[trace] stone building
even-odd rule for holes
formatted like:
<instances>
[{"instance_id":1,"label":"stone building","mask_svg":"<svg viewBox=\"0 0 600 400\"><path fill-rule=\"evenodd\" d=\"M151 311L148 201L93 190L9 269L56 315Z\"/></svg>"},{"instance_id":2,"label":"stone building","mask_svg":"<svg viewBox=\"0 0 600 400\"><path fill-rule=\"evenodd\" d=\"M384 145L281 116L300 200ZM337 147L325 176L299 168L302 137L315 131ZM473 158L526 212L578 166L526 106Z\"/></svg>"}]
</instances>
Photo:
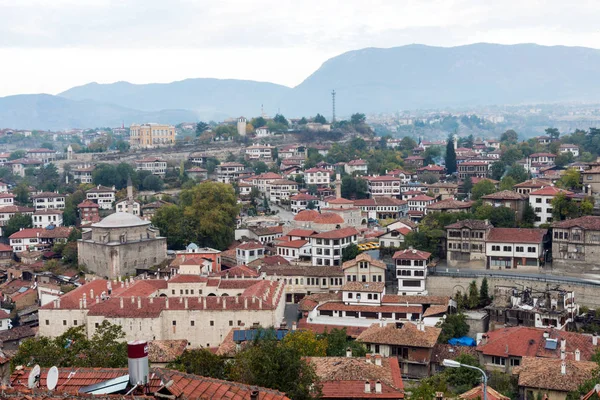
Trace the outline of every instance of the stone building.
<instances>
[{"instance_id":1,"label":"stone building","mask_svg":"<svg viewBox=\"0 0 600 400\"><path fill-rule=\"evenodd\" d=\"M160 263L166 258L166 237L161 237L158 230L151 226L151 222L143 220L136 216L126 213L117 212L92 225L82 233L82 239L78 240L79 263L84 265L91 271L101 276L112 278L119 276L136 274L136 268L147 268Z\"/></svg>"},{"instance_id":2,"label":"stone building","mask_svg":"<svg viewBox=\"0 0 600 400\"><path fill-rule=\"evenodd\" d=\"M600 217L596 216L583 216L583 217L554 222L552 226L553 237L552 244L553 267L576 272L593 271L597 270L598 260L600 253Z\"/></svg>"},{"instance_id":3,"label":"stone building","mask_svg":"<svg viewBox=\"0 0 600 400\"><path fill-rule=\"evenodd\" d=\"M488 221L468 219L446 226L447 256L447 261L449 266L454 267L462 266L485 268L486 264L486 242L489 231L493 227Z\"/></svg>"}]
</instances>

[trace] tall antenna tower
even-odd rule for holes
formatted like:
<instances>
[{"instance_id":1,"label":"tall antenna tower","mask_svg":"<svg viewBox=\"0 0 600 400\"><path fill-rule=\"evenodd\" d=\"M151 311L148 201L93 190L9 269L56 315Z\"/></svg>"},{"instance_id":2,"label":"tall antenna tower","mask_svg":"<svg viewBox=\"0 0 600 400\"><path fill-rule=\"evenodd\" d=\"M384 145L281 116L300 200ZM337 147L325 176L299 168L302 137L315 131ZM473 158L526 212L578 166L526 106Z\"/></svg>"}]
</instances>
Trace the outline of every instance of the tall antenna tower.
<instances>
[{"instance_id":1,"label":"tall antenna tower","mask_svg":"<svg viewBox=\"0 0 600 400\"><path fill-rule=\"evenodd\" d=\"M331 94L332 94L332 122L335 122L336 118L335 105L335 99L336 93L334 89Z\"/></svg>"}]
</instances>

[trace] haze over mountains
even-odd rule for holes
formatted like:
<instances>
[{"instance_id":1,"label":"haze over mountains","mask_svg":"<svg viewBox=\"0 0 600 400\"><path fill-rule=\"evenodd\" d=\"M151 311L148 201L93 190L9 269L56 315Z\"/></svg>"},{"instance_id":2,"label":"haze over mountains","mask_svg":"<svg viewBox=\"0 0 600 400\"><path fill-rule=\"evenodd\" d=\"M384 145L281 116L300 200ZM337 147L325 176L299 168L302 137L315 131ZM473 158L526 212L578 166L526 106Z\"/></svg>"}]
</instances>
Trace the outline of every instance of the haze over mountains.
<instances>
[{"instance_id":1,"label":"haze over mountains","mask_svg":"<svg viewBox=\"0 0 600 400\"><path fill-rule=\"evenodd\" d=\"M558 46L549 47L532 44L510 45L474 44L449 48L413 45L384 49L370 48L344 53L325 62L321 67L294 89L271 83L239 80L191 79L165 84L132 84L125 82L106 84L92 83L70 89L58 95L25 95L0 98L0 126L29 129L57 129L79 127L112 126L148 121L168 123L211 119L218 120L228 117L259 115L263 104L266 113L273 115L279 111L289 117L309 116L321 113L329 116L331 109L331 89L337 90L337 114L388 112L408 109L487 105L583 101L596 103L600 97L600 49Z\"/></svg>"}]
</instances>

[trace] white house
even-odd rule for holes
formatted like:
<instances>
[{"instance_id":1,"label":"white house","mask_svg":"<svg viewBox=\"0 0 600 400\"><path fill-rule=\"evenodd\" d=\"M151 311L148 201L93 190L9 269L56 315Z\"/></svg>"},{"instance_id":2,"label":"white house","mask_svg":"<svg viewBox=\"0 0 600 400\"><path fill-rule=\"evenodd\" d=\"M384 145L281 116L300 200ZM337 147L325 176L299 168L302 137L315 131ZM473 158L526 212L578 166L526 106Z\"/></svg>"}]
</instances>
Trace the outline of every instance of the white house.
<instances>
[{"instance_id":1,"label":"white house","mask_svg":"<svg viewBox=\"0 0 600 400\"><path fill-rule=\"evenodd\" d=\"M265 254L265 246L259 242L252 241L248 242L245 242L236 247L236 260L239 265L246 265L253 261L257 259L263 258Z\"/></svg>"},{"instance_id":2,"label":"white house","mask_svg":"<svg viewBox=\"0 0 600 400\"><path fill-rule=\"evenodd\" d=\"M116 210L117 212L121 212L132 213L133 215L140 216L141 205L138 201L131 199L124 199L116 203Z\"/></svg>"},{"instance_id":3,"label":"white house","mask_svg":"<svg viewBox=\"0 0 600 400\"><path fill-rule=\"evenodd\" d=\"M10 206L14 205L14 201L15 195L14 195L11 193L0 193L0 207L9 206Z\"/></svg>"},{"instance_id":4,"label":"white house","mask_svg":"<svg viewBox=\"0 0 600 400\"><path fill-rule=\"evenodd\" d=\"M32 217L33 227L36 228L44 228L50 225L59 226L57 227L63 226L63 211L56 209L43 209L39 210L36 210Z\"/></svg>"},{"instance_id":5,"label":"white house","mask_svg":"<svg viewBox=\"0 0 600 400\"><path fill-rule=\"evenodd\" d=\"M166 174L167 168L167 162L159 158L152 157L150 158L146 158L135 161L136 169L138 171L149 171L154 175L163 176Z\"/></svg>"},{"instance_id":6,"label":"white house","mask_svg":"<svg viewBox=\"0 0 600 400\"><path fill-rule=\"evenodd\" d=\"M525 266L535 267L539 267L545 255L544 246L544 241L547 231L546 229L512 228L491 228L486 243L486 248L487 268L494 269L506 269L517 268Z\"/></svg>"},{"instance_id":7,"label":"white house","mask_svg":"<svg viewBox=\"0 0 600 400\"><path fill-rule=\"evenodd\" d=\"M300 193L290 197L290 204L292 212L295 214L299 213L299 212L307 209L309 203L312 202L312 203L318 211L320 206L319 199L315 196L305 193Z\"/></svg>"},{"instance_id":8,"label":"white house","mask_svg":"<svg viewBox=\"0 0 600 400\"><path fill-rule=\"evenodd\" d=\"M427 295L426 285L427 271L427 264L430 257L431 253L410 248L409 249L398 251L392 256L396 267L396 274L398 282L398 294L405 295Z\"/></svg>"},{"instance_id":9,"label":"white house","mask_svg":"<svg viewBox=\"0 0 600 400\"><path fill-rule=\"evenodd\" d=\"M552 214L553 210L552 205L552 201L557 194L562 193L566 195L572 195L572 192L566 191L553 186L547 186L540 189L529 192L529 202L536 215L534 223L536 227L542 224L554 222Z\"/></svg>"},{"instance_id":10,"label":"white house","mask_svg":"<svg viewBox=\"0 0 600 400\"><path fill-rule=\"evenodd\" d=\"M6 311L2 310L0 310L0 331L4 331L7 330L12 329L12 325L10 316Z\"/></svg>"},{"instance_id":11,"label":"white house","mask_svg":"<svg viewBox=\"0 0 600 400\"><path fill-rule=\"evenodd\" d=\"M417 211L425 213L428 206L433 203L435 199L426 195L423 194L407 199L408 205L408 211Z\"/></svg>"},{"instance_id":12,"label":"white house","mask_svg":"<svg viewBox=\"0 0 600 400\"><path fill-rule=\"evenodd\" d=\"M217 166L215 170L217 174L217 181L223 183L232 183L238 180L240 175L245 168L243 164L234 162L227 162L221 164Z\"/></svg>"},{"instance_id":13,"label":"white house","mask_svg":"<svg viewBox=\"0 0 600 400\"><path fill-rule=\"evenodd\" d=\"M325 169L317 168L311 168L306 170L304 175L305 183L308 185L329 185L331 182L331 171Z\"/></svg>"},{"instance_id":14,"label":"white house","mask_svg":"<svg viewBox=\"0 0 600 400\"><path fill-rule=\"evenodd\" d=\"M384 234L379 237L379 242L380 246L385 247L399 247L403 244L405 240L405 236L412 230L406 227L402 227L400 228L390 230Z\"/></svg>"},{"instance_id":15,"label":"white house","mask_svg":"<svg viewBox=\"0 0 600 400\"><path fill-rule=\"evenodd\" d=\"M85 168L77 168L72 170L73 178L76 181L82 183L92 183L93 179L92 174L94 167L89 167Z\"/></svg>"},{"instance_id":16,"label":"white house","mask_svg":"<svg viewBox=\"0 0 600 400\"><path fill-rule=\"evenodd\" d=\"M32 196L34 208L37 210L48 209L65 209L65 195L60 194L52 192L43 192L36 195Z\"/></svg>"},{"instance_id":17,"label":"white house","mask_svg":"<svg viewBox=\"0 0 600 400\"><path fill-rule=\"evenodd\" d=\"M299 240L282 241L278 242L275 246L276 250L276 254L284 258L288 261L298 261L302 259L310 259L312 254L311 251L311 244L309 240L297 239Z\"/></svg>"},{"instance_id":18,"label":"white house","mask_svg":"<svg viewBox=\"0 0 600 400\"><path fill-rule=\"evenodd\" d=\"M271 136L271 134L272 134L267 126L263 126L255 129L255 133L256 137L264 137Z\"/></svg>"},{"instance_id":19,"label":"white house","mask_svg":"<svg viewBox=\"0 0 600 400\"><path fill-rule=\"evenodd\" d=\"M269 199L271 203L279 204L283 201L286 202L290 200L290 198L298 192L298 186L297 182L291 180L285 179L277 179L270 182Z\"/></svg>"},{"instance_id":20,"label":"white house","mask_svg":"<svg viewBox=\"0 0 600 400\"><path fill-rule=\"evenodd\" d=\"M342 266L346 282L361 282L365 283L370 282L385 282L385 275L387 268L386 264L384 262L374 259L368 253L360 253L355 259L344 262Z\"/></svg>"},{"instance_id":21,"label":"white house","mask_svg":"<svg viewBox=\"0 0 600 400\"><path fill-rule=\"evenodd\" d=\"M268 162L272 161L273 151L274 147L270 145L261 145L255 144L246 148L245 153L247 159L253 161L264 161Z\"/></svg>"},{"instance_id":22,"label":"white house","mask_svg":"<svg viewBox=\"0 0 600 400\"><path fill-rule=\"evenodd\" d=\"M347 163L344 165L344 169L347 174L352 175L355 173L363 175L367 175L368 166L367 162L365 160L359 159L355 159L357 160L352 160Z\"/></svg>"},{"instance_id":23,"label":"white house","mask_svg":"<svg viewBox=\"0 0 600 400\"><path fill-rule=\"evenodd\" d=\"M353 227L347 227L341 229L333 230L316 234L311 237L312 255L312 265L342 265L342 253L344 249L352 244L356 244L358 240L358 236L359 232Z\"/></svg>"},{"instance_id":24,"label":"white house","mask_svg":"<svg viewBox=\"0 0 600 400\"><path fill-rule=\"evenodd\" d=\"M49 149L43 148L36 149L32 149L28 150L26 154L26 158L30 159L39 160L43 162L44 164L56 161L56 157L57 151Z\"/></svg>"},{"instance_id":25,"label":"white house","mask_svg":"<svg viewBox=\"0 0 600 400\"><path fill-rule=\"evenodd\" d=\"M4 182L0 181L0 193L8 193L8 184L7 184Z\"/></svg>"},{"instance_id":26,"label":"white house","mask_svg":"<svg viewBox=\"0 0 600 400\"><path fill-rule=\"evenodd\" d=\"M562 154L567 153L569 152L573 154L574 157L579 157L580 153L579 146L571 144L561 144L559 148L559 152Z\"/></svg>"},{"instance_id":27,"label":"white house","mask_svg":"<svg viewBox=\"0 0 600 400\"><path fill-rule=\"evenodd\" d=\"M113 209L113 205L115 198L116 191L114 185L112 188L99 185L96 187L86 191L86 198L98 204L100 209Z\"/></svg>"},{"instance_id":28,"label":"white house","mask_svg":"<svg viewBox=\"0 0 600 400\"><path fill-rule=\"evenodd\" d=\"M389 176L379 176L375 177L367 177L366 179L368 183L368 188L370 196L373 197L379 196L396 197L401 195L401 189L403 178L399 177Z\"/></svg>"}]
</instances>

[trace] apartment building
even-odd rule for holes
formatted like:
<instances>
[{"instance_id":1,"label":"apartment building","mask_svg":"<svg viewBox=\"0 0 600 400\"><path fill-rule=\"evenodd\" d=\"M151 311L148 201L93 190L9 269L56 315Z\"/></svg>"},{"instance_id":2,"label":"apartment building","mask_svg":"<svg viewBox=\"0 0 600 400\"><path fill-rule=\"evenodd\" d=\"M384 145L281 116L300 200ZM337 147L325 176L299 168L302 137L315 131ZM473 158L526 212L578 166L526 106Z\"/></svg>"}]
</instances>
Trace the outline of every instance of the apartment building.
<instances>
[{"instance_id":1,"label":"apartment building","mask_svg":"<svg viewBox=\"0 0 600 400\"><path fill-rule=\"evenodd\" d=\"M226 162L218 165L215 169L217 176L217 181L223 183L232 183L237 181L243 172L245 168L243 164L234 162Z\"/></svg>"},{"instance_id":2,"label":"apartment building","mask_svg":"<svg viewBox=\"0 0 600 400\"><path fill-rule=\"evenodd\" d=\"M548 186L543 188L532 191L529 194L529 202L535 213L535 226L537 227L543 224L553 222L553 214L552 201L560 192L568 196L572 195L574 193L560 189L554 186Z\"/></svg>"},{"instance_id":3,"label":"apartment building","mask_svg":"<svg viewBox=\"0 0 600 400\"><path fill-rule=\"evenodd\" d=\"M145 124L134 124L130 126L130 145L134 148L150 148L173 145L175 142L176 131L174 126L151 123Z\"/></svg>"},{"instance_id":4,"label":"apartment building","mask_svg":"<svg viewBox=\"0 0 600 400\"><path fill-rule=\"evenodd\" d=\"M286 179L277 179L270 182L269 194L269 198L270 202L277 204L281 204L283 202L288 202L298 191L298 183L294 181Z\"/></svg>"},{"instance_id":5,"label":"apartment building","mask_svg":"<svg viewBox=\"0 0 600 400\"><path fill-rule=\"evenodd\" d=\"M386 175L384 176L370 177L366 177L368 185L368 189L370 197L376 197L380 196L391 197L397 197L401 196L401 187L403 180L401 177L388 176Z\"/></svg>"},{"instance_id":6,"label":"apartment building","mask_svg":"<svg viewBox=\"0 0 600 400\"><path fill-rule=\"evenodd\" d=\"M305 169L304 177L306 185L320 185L318 186L329 185L331 182L331 177L332 171L320 168L311 168L306 170Z\"/></svg>"},{"instance_id":7,"label":"apartment building","mask_svg":"<svg viewBox=\"0 0 600 400\"><path fill-rule=\"evenodd\" d=\"M261 145L255 144L250 146L245 149L245 153L246 159L252 161L256 161L271 162L273 159L273 153L274 147L270 145Z\"/></svg>"},{"instance_id":8,"label":"apartment building","mask_svg":"<svg viewBox=\"0 0 600 400\"><path fill-rule=\"evenodd\" d=\"M115 198L116 191L114 185L112 188L100 185L87 191L86 192L86 198L98 204L100 209L108 210L113 209L113 205Z\"/></svg>"},{"instance_id":9,"label":"apartment building","mask_svg":"<svg viewBox=\"0 0 600 400\"><path fill-rule=\"evenodd\" d=\"M489 166L487 163L478 161L466 161L457 165L459 179L463 180L468 177L473 178L484 178L488 177L489 173Z\"/></svg>"},{"instance_id":10,"label":"apartment building","mask_svg":"<svg viewBox=\"0 0 600 400\"><path fill-rule=\"evenodd\" d=\"M56 161L57 150L42 148L38 148L36 149L29 149L26 154L26 158L34 160L38 160L45 164L50 163Z\"/></svg>"},{"instance_id":11,"label":"apartment building","mask_svg":"<svg viewBox=\"0 0 600 400\"><path fill-rule=\"evenodd\" d=\"M49 226L55 226L59 227L63 225L63 211L56 209L39 209L41 210L36 210L32 217L33 228L45 228Z\"/></svg>"},{"instance_id":12,"label":"apartment building","mask_svg":"<svg viewBox=\"0 0 600 400\"><path fill-rule=\"evenodd\" d=\"M366 161L361 159L355 159L357 160L352 160L345 164L344 166L344 170L347 174L351 175L358 174L362 175L366 175L368 170L368 165Z\"/></svg>"}]
</instances>

